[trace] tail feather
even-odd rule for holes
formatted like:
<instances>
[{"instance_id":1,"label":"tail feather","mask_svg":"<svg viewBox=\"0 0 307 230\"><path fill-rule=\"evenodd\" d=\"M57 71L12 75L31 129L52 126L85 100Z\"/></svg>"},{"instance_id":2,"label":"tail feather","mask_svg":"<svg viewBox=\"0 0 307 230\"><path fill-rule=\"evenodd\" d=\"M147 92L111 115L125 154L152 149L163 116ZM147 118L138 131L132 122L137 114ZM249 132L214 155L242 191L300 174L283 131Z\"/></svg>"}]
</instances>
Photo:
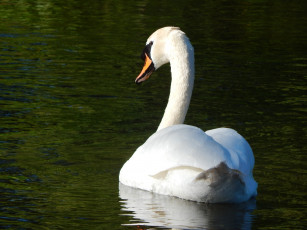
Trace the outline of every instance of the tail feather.
<instances>
[{"instance_id":1,"label":"tail feather","mask_svg":"<svg viewBox=\"0 0 307 230\"><path fill-rule=\"evenodd\" d=\"M216 187L218 184L225 183L230 180L238 180L243 186L244 184L244 182L241 177L242 173L239 171L234 169L230 169L224 162L221 162L220 164L215 167L202 172L194 179L197 180L206 180L210 182L210 186L212 187Z\"/></svg>"},{"instance_id":2,"label":"tail feather","mask_svg":"<svg viewBox=\"0 0 307 230\"><path fill-rule=\"evenodd\" d=\"M243 175L240 171L229 168L223 161L215 167L202 172L195 178L195 181L199 181L204 180L212 190L206 198L207 199L219 199L227 201L228 200L232 200L236 197L244 196L245 192L245 184L243 179Z\"/></svg>"}]
</instances>

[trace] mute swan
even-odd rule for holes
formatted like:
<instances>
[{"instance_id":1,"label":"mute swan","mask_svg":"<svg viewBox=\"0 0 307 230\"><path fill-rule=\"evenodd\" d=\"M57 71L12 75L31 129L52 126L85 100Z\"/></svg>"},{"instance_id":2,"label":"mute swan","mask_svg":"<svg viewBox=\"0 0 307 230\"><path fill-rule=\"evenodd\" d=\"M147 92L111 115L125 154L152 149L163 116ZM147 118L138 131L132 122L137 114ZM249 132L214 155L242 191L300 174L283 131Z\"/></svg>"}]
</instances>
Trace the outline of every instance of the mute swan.
<instances>
[{"instance_id":1,"label":"mute swan","mask_svg":"<svg viewBox=\"0 0 307 230\"><path fill-rule=\"evenodd\" d=\"M139 147L133 155L123 166L119 175L119 181L125 185L161 194L173 196L192 201L214 203L237 203L246 201L257 194L257 184L253 177L254 155L246 140L234 130L226 128L213 129L205 132L196 127L183 124L189 106L194 80L194 50L187 36L178 27L164 27L154 32L148 39L142 54L142 58L145 62L143 69L135 81L140 83L146 80L157 69L164 64L170 62L172 79L168 104L158 129L143 145Z\"/></svg>"}]
</instances>

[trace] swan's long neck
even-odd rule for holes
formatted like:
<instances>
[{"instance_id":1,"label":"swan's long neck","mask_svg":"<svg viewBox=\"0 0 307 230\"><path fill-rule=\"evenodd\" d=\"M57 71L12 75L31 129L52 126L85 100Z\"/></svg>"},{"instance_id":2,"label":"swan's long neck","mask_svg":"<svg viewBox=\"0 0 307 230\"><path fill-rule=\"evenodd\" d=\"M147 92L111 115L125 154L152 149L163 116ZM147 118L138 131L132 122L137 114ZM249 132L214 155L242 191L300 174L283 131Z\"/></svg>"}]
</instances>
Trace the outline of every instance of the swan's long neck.
<instances>
[{"instance_id":1,"label":"swan's long neck","mask_svg":"<svg viewBox=\"0 0 307 230\"><path fill-rule=\"evenodd\" d=\"M188 39L183 33L182 35L174 38L170 42L168 46L172 78L168 103L164 114L160 124L158 130L177 124L181 124L184 122L187 111L189 106L193 88L194 80L194 53L193 48Z\"/></svg>"}]
</instances>

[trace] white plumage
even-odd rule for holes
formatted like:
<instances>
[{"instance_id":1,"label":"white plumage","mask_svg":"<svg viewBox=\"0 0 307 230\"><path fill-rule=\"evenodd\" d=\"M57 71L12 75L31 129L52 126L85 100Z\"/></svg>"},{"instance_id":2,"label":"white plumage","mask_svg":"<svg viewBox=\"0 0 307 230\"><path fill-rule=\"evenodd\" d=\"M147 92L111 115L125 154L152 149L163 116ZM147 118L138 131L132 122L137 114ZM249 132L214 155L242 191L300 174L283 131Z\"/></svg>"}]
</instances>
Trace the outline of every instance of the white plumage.
<instances>
[{"instance_id":1,"label":"white plumage","mask_svg":"<svg viewBox=\"0 0 307 230\"><path fill-rule=\"evenodd\" d=\"M220 203L231 202L243 202L257 195L257 184L253 178L252 172L254 164L254 158L251 148L245 139L234 130L226 128L213 129L205 132L196 127L183 124L190 101L194 79L194 55L193 48L185 34L176 27L165 27L158 30L149 37L144 52L147 56L143 70L136 80L137 83L147 79L151 73L165 63L171 62L172 81L169 100L163 117L157 132L152 135L143 145L139 147L133 155L125 164L120 172L119 179L121 183L133 187L162 194L200 202Z\"/></svg>"}]
</instances>

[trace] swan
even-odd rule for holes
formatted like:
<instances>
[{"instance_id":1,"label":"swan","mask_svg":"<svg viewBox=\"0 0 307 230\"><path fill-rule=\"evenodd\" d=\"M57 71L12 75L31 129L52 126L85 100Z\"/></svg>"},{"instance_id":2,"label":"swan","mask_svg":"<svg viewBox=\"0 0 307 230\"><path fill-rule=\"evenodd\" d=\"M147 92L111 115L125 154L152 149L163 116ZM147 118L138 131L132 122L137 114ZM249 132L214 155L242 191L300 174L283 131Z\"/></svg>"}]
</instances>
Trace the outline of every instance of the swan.
<instances>
[{"instance_id":1,"label":"swan","mask_svg":"<svg viewBox=\"0 0 307 230\"><path fill-rule=\"evenodd\" d=\"M149 37L141 56L145 63L143 69L136 79L135 83L140 83L148 79L152 73L165 63L170 63L172 79L169 98L163 117L157 131L147 139L145 143L139 147L128 161L122 167L119 174L119 182L128 186L161 194L198 202L215 203L237 203L244 202L257 195L257 183L253 177L254 158L252 150L247 141L233 129L225 128L219 128L211 130L205 132L197 127L183 124L190 103L194 82L194 50L187 36L177 27L165 27L157 30Z\"/></svg>"}]
</instances>

